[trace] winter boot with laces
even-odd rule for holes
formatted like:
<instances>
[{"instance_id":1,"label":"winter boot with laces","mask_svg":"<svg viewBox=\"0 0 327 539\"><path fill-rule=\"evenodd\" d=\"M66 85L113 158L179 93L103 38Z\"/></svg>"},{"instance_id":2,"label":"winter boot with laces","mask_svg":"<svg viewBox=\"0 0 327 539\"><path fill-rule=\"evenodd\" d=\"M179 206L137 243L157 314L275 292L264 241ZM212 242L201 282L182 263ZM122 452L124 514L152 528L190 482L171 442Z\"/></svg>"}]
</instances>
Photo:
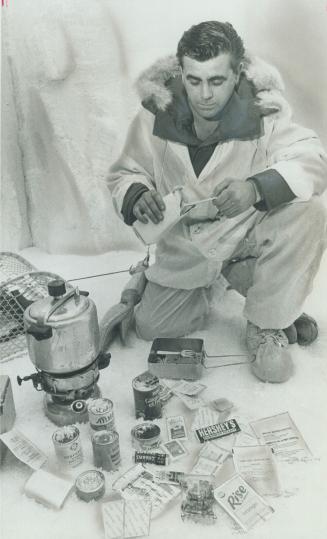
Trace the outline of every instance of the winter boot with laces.
<instances>
[{"instance_id":1,"label":"winter boot with laces","mask_svg":"<svg viewBox=\"0 0 327 539\"><path fill-rule=\"evenodd\" d=\"M247 346L251 356L252 361L251 365L252 371L259 379L265 382L278 383L287 381L293 373L293 364L291 356L288 350L288 340L286 335L283 330L271 329L262 329L248 321L246 334Z\"/></svg>"}]
</instances>

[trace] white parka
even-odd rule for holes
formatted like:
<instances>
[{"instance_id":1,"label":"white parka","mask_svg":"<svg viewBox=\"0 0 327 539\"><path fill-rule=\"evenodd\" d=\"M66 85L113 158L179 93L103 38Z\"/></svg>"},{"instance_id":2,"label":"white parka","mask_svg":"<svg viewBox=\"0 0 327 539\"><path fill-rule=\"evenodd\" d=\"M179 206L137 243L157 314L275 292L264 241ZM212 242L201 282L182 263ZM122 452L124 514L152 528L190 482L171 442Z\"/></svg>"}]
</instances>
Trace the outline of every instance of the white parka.
<instances>
[{"instance_id":1,"label":"white parka","mask_svg":"<svg viewBox=\"0 0 327 539\"><path fill-rule=\"evenodd\" d=\"M141 183L150 189L156 189L163 196L171 192L178 186L183 186L183 199L187 202L206 198L211 196L215 187L227 177L245 180L268 169L276 170L286 182L296 197L292 203L319 195L325 190L327 179L327 157L315 133L292 122L290 110L281 93L283 85L277 71L259 59L247 56L245 67L245 77L254 84L257 101L262 111L263 131L260 137L248 140L233 138L218 143L211 157L198 177L194 171L186 144L165 139L153 134L156 115L143 107L132 123L122 155L111 168L108 181L115 208L120 217L125 194L133 183ZM210 285L220 273L222 262L230 257L238 244L257 218L257 212L253 207L233 219L217 220L217 208L210 202L197 207L158 242L156 252L156 261L146 272L148 279L161 285L176 288L190 289ZM143 101L150 99L154 101L158 110L165 110L173 98L165 82L179 73L175 57L169 57L147 71L138 82Z\"/></svg>"}]
</instances>

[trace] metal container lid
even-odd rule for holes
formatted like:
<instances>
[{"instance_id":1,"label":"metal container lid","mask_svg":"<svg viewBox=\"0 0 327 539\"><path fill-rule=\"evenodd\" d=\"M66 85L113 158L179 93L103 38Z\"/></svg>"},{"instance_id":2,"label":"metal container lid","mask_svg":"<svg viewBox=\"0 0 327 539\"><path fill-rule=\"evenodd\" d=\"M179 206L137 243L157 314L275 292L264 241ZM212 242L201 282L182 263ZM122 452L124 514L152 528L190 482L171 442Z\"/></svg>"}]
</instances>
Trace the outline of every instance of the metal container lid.
<instances>
[{"instance_id":1,"label":"metal container lid","mask_svg":"<svg viewBox=\"0 0 327 539\"><path fill-rule=\"evenodd\" d=\"M77 289L68 291L65 295L58 298L55 298L51 296L35 301L31 306L27 308L25 318L27 317L31 318L34 323L41 325L70 320L75 318L82 313L88 308L90 301L87 297L81 295Z\"/></svg>"},{"instance_id":2,"label":"metal container lid","mask_svg":"<svg viewBox=\"0 0 327 539\"><path fill-rule=\"evenodd\" d=\"M92 435L92 441L93 441L98 445L106 445L116 441L119 435L116 431L106 430L101 430L99 431L95 431Z\"/></svg>"},{"instance_id":3,"label":"metal container lid","mask_svg":"<svg viewBox=\"0 0 327 539\"><path fill-rule=\"evenodd\" d=\"M133 388L138 390L141 391L147 392L152 390L158 386L159 382L159 380L157 376L149 372L150 371L146 371L135 378L134 378L132 382Z\"/></svg>"},{"instance_id":4,"label":"metal container lid","mask_svg":"<svg viewBox=\"0 0 327 539\"><path fill-rule=\"evenodd\" d=\"M103 414L107 412L112 411L113 407L113 403L110 399L106 398L99 398L97 399L93 399L88 405L88 409L92 414L97 415Z\"/></svg>"},{"instance_id":5,"label":"metal container lid","mask_svg":"<svg viewBox=\"0 0 327 539\"><path fill-rule=\"evenodd\" d=\"M89 501L98 499L104 495L105 489L105 477L103 473L97 470L87 470L78 476L75 482L75 487L77 496L84 501L89 502Z\"/></svg>"},{"instance_id":6,"label":"metal container lid","mask_svg":"<svg viewBox=\"0 0 327 539\"><path fill-rule=\"evenodd\" d=\"M154 423L149 421L145 421L145 422L138 424L132 428L131 433L132 437L136 439L137 440L150 440L159 436L161 431L160 432L160 427Z\"/></svg>"}]
</instances>

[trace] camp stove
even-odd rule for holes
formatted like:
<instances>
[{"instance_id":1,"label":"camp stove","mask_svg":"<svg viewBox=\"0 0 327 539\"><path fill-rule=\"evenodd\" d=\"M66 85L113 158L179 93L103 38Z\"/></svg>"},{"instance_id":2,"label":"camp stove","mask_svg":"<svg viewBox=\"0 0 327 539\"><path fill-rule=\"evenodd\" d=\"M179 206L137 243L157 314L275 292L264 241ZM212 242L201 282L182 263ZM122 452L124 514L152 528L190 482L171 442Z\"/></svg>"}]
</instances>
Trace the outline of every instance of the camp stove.
<instances>
[{"instance_id":1,"label":"camp stove","mask_svg":"<svg viewBox=\"0 0 327 539\"><path fill-rule=\"evenodd\" d=\"M76 288L66 290L65 281L58 279L48 283L48 290L49 296L33 303L24 311L24 322L29 356L38 371L28 376L16 378L20 386L23 381L31 380L36 390L45 391L44 402L45 415L56 424L60 426L89 420L85 401L90 398L97 398L102 395L97 384L100 370L108 366L110 361L110 354L105 354L99 350L100 335L96 308L94 303L88 296L88 292L80 291Z\"/></svg>"}]
</instances>

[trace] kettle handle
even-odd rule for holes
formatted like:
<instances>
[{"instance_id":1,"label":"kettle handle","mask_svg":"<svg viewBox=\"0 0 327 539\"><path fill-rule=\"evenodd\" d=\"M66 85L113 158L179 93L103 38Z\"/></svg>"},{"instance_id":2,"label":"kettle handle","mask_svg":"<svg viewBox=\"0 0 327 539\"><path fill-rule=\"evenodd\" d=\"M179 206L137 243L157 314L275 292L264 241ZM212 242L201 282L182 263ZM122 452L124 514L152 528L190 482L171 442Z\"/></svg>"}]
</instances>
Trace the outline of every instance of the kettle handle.
<instances>
[{"instance_id":1,"label":"kettle handle","mask_svg":"<svg viewBox=\"0 0 327 539\"><path fill-rule=\"evenodd\" d=\"M100 352L97 357L97 361L99 370L101 370L107 367L110 363L111 354L110 353Z\"/></svg>"},{"instance_id":2,"label":"kettle handle","mask_svg":"<svg viewBox=\"0 0 327 539\"><path fill-rule=\"evenodd\" d=\"M56 301L56 302L53 306L48 313L46 317L46 322L47 322L52 314L67 301L71 298L77 294L78 294L82 295L86 297L90 294L89 293L88 291L80 291L76 288L74 288L74 289L60 299Z\"/></svg>"},{"instance_id":3,"label":"kettle handle","mask_svg":"<svg viewBox=\"0 0 327 539\"><path fill-rule=\"evenodd\" d=\"M72 297L75 295L76 290L74 289L60 299L56 301L56 302L50 310L46 316L46 320L45 321L47 322L52 314L67 301Z\"/></svg>"},{"instance_id":4,"label":"kettle handle","mask_svg":"<svg viewBox=\"0 0 327 539\"><path fill-rule=\"evenodd\" d=\"M51 326L43 325L31 324L26 331L26 333L31 335L38 341L40 341L48 339L52 337L52 328Z\"/></svg>"}]
</instances>

